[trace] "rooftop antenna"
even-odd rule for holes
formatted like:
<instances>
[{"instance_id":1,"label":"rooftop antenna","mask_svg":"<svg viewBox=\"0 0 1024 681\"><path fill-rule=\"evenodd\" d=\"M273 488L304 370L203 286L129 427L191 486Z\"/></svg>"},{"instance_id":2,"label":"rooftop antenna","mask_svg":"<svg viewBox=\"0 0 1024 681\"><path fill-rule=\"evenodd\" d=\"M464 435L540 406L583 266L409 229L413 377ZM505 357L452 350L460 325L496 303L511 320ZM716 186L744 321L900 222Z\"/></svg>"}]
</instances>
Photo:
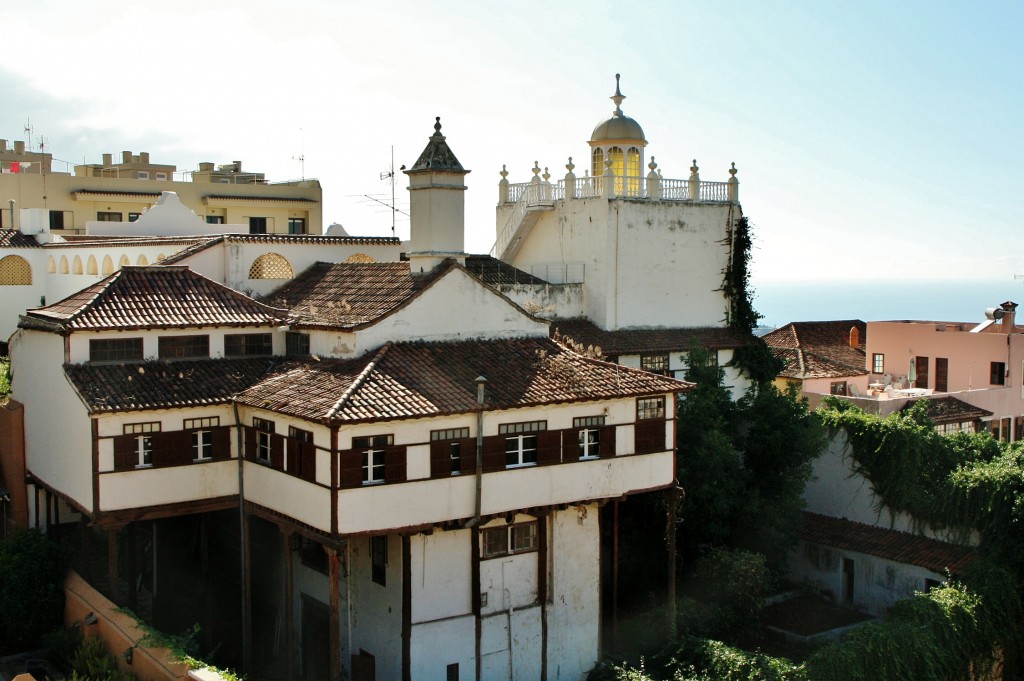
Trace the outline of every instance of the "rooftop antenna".
<instances>
[{"instance_id":1,"label":"rooftop antenna","mask_svg":"<svg viewBox=\"0 0 1024 681\"><path fill-rule=\"evenodd\" d=\"M381 180L389 180L391 188L391 197L392 223L392 235L394 238L396 231L396 213L395 190L394 152L394 148L392 144L391 149L391 163L388 170L381 172L379 176Z\"/></svg>"},{"instance_id":2,"label":"rooftop antenna","mask_svg":"<svg viewBox=\"0 0 1024 681\"><path fill-rule=\"evenodd\" d=\"M300 126L300 155L291 157L294 160L298 160L300 163L300 167L301 179L304 180L304 159L305 161L304 152L304 141L303 130Z\"/></svg>"},{"instance_id":3,"label":"rooftop antenna","mask_svg":"<svg viewBox=\"0 0 1024 681\"><path fill-rule=\"evenodd\" d=\"M24 131L27 137L28 143L29 151L32 151L32 137L34 129L31 123L30 118L28 118L24 127Z\"/></svg>"}]
</instances>

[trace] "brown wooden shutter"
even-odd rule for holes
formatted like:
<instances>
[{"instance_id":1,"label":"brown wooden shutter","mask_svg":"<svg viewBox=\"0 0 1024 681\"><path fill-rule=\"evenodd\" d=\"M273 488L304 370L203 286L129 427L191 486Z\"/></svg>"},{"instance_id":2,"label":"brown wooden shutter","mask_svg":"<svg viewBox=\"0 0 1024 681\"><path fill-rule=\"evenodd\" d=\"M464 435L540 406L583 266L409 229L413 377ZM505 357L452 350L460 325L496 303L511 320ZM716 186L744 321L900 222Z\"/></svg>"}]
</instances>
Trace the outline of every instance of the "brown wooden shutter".
<instances>
[{"instance_id":1,"label":"brown wooden shutter","mask_svg":"<svg viewBox=\"0 0 1024 681\"><path fill-rule=\"evenodd\" d=\"M177 459L175 448L175 442L171 432L159 432L151 434L152 450L152 465L155 467L164 467L176 465L180 462Z\"/></svg>"},{"instance_id":2,"label":"brown wooden shutter","mask_svg":"<svg viewBox=\"0 0 1024 681\"><path fill-rule=\"evenodd\" d=\"M276 433L270 434L270 463L271 467L277 470L284 470L284 436Z\"/></svg>"},{"instance_id":3,"label":"brown wooden shutter","mask_svg":"<svg viewBox=\"0 0 1024 681\"><path fill-rule=\"evenodd\" d=\"M136 436L128 435L113 437L114 443L114 467L116 471L133 470L137 462L137 447Z\"/></svg>"},{"instance_id":4,"label":"brown wooden shutter","mask_svg":"<svg viewBox=\"0 0 1024 681\"><path fill-rule=\"evenodd\" d=\"M578 460L580 455L579 448L579 435L580 429L576 428L564 431L562 441L562 461L566 462Z\"/></svg>"},{"instance_id":5,"label":"brown wooden shutter","mask_svg":"<svg viewBox=\"0 0 1024 681\"><path fill-rule=\"evenodd\" d=\"M316 448L313 442L299 442L300 475L303 479L314 483L316 479Z\"/></svg>"},{"instance_id":6,"label":"brown wooden shutter","mask_svg":"<svg viewBox=\"0 0 1024 681\"><path fill-rule=\"evenodd\" d=\"M476 438L464 438L460 440L461 448L461 453L460 472L463 474L475 474L476 470L477 448L477 442Z\"/></svg>"},{"instance_id":7,"label":"brown wooden shutter","mask_svg":"<svg viewBox=\"0 0 1024 681\"><path fill-rule=\"evenodd\" d=\"M231 458L231 447L230 426L216 427L211 429L212 435L212 447L211 458L215 460L225 460Z\"/></svg>"},{"instance_id":8,"label":"brown wooden shutter","mask_svg":"<svg viewBox=\"0 0 1024 681\"><path fill-rule=\"evenodd\" d=\"M666 421L659 419L651 419L636 422L635 429L635 452L639 454L650 453L661 451L665 451L665 427Z\"/></svg>"},{"instance_id":9,"label":"brown wooden shutter","mask_svg":"<svg viewBox=\"0 0 1024 681\"><path fill-rule=\"evenodd\" d=\"M384 479L386 483L405 482L407 478L406 465L406 447L388 447L384 449L385 467L385 474Z\"/></svg>"},{"instance_id":10,"label":"brown wooden shutter","mask_svg":"<svg viewBox=\"0 0 1024 681\"><path fill-rule=\"evenodd\" d=\"M285 453L286 471L290 474L297 476L301 476L301 469L302 465L300 449L300 442L293 437L288 437L285 441Z\"/></svg>"},{"instance_id":11,"label":"brown wooden shutter","mask_svg":"<svg viewBox=\"0 0 1024 681\"><path fill-rule=\"evenodd\" d=\"M600 441L599 448L599 456L602 458L611 458L615 456L615 446L616 426L607 426L600 429L599 434Z\"/></svg>"},{"instance_id":12,"label":"brown wooden shutter","mask_svg":"<svg viewBox=\"0 0 1024 681\"><path fill-rule=\"evenodd\" d=\"M186 430L174 431L164 434L165 447L169 450L167 457L171 463L168 465L179 465L190 464L194 460L196 452L193 448L193 444L192 431Z\"/></svg>"},{"instance_id":13,"label":"brown wooden shutter","mask_svg":"<svg viewBox=\"0 0 1024 681\"><path fill-rule=\"evenodd\" d=\"M343 450L339 452L339 487L344 488L359 487L362 482L362 462L363 452L360 450Z\"/></svg>"},{"instance_id":14,"label":"brown wooden shutter","mask_svg":"<svg viewBox=\"0 0 1024 681\"><path fill-rule=\"evenodd\" d=\"M506 466L506 437L503 435L489 436L484 438L483 457L483 472L492 472L504 470Z\"/></svg>"},{"instance_id":15,"label":"brown wooden shutter","mask_svg":"<svg viewBox=\"0 0 1024 681\"><path fill-rule=\"evenodd\" d=\"M537 455L537 459L538 465L548 465L560 463L561 459L561 439L562 431L556 430L545 430L537 433L538 450Z\"/></svg>"},{"instance_id":16,"label":"brown wooden shutter","mask_svg":"<svg viewBox=\"0 0 1024 681\"><path fill-rule=\"evenodd\" d=\"M431 478L448 477L451 473L451 467L448 441L432 441L430 444L430 474Z\"/></svg>"},{"instance_id":17,"label":"brown wooden shutter","mask_svg":"<svg viewBox=\"0 0 1024 681\"><path fill-rule=\"evenodd\" d=\"M243 426L242 428L244 440L244 456L246 460L252 461L256 461L256 438L257 436L255 428L248 426Z\"/></svg>"}]
</instances>

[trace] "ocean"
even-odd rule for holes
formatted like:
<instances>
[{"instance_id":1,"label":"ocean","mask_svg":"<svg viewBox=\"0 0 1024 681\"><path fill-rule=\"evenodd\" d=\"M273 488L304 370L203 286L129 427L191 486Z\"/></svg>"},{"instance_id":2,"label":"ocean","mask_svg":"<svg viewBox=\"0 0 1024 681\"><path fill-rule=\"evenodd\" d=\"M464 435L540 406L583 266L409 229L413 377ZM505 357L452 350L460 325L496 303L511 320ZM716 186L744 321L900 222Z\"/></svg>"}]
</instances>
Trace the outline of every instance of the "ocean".
<instances>
[{"instance_id":1,"label":"ocean","mask_svg":"<svg viewBox=\"0 0 1024 681\"><path fill-rule=\"evenodd\" d=\"M754 292L754 309L762 315L761 326L778 327L794 321L814 321L856 319L867 321L902 320L929 320L979 323L985 319L985 309L998 306L1005 301L1024 303L1024 281L1008 280L904 280L874 280L814 282L810 281L753 281L751 287Z\"/></svg>"}]
</instances>

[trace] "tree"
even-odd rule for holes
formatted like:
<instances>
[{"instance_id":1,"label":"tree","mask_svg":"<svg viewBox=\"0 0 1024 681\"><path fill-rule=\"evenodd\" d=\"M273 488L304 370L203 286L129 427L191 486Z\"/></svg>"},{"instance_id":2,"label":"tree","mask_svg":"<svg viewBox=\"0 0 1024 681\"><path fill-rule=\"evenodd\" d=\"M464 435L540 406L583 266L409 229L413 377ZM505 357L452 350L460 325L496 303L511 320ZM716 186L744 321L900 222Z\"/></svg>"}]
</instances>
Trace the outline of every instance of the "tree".
<instances>
[{"instance_id":1,"label":"tree","mask_svg":"<svg viewBox=\"0 0 1024 681\"><path fill-rule=\"evenodd\" d=\"M6 542L0 543L0 613L5 613L0 619L0 651L15 652L38 645L42 636L62 624L64 604L63 584L69 565L68 556L62 547L34 530L24 530L13 535Z\"/></svg>"}]
</instances>

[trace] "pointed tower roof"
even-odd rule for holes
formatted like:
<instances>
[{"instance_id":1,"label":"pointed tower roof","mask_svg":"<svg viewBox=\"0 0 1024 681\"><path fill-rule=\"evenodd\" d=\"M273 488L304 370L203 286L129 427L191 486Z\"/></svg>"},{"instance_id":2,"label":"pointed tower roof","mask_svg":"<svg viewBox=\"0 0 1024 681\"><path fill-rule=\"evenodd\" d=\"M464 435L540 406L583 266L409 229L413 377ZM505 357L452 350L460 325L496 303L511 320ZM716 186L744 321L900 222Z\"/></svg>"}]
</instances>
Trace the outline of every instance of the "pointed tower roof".
<instances>
[{"instance_id":1,"label":"pointed tower roof","mask_svg":"<svg viewBox=\"0 0 1024 681\"><path fill-rule=\"evenodd\" d=\"M623 114L621 104L625 97L621 93L619 84L620 74L616 74L616 88L615 93L611 98L616 106L612 116L600 122L594 129L590 140L591 145L612 140L625 140L638 142L645 146L646 140L641 126L633 119Z\"/></svg>"},{"instance_id":2,"label":"pointed tower roof","mask_svg":"<svg viewBox=\"0 0 1024 681\"><path fill-rule=\"evenodd\" d=\"M411 169L405 170L406 174L419 171L449 171L467 173L447 144L445 136L441 134L440 117L436 117L434 127L435 133L430 137L427 145Z\"/></svg>"}]
</instances>

